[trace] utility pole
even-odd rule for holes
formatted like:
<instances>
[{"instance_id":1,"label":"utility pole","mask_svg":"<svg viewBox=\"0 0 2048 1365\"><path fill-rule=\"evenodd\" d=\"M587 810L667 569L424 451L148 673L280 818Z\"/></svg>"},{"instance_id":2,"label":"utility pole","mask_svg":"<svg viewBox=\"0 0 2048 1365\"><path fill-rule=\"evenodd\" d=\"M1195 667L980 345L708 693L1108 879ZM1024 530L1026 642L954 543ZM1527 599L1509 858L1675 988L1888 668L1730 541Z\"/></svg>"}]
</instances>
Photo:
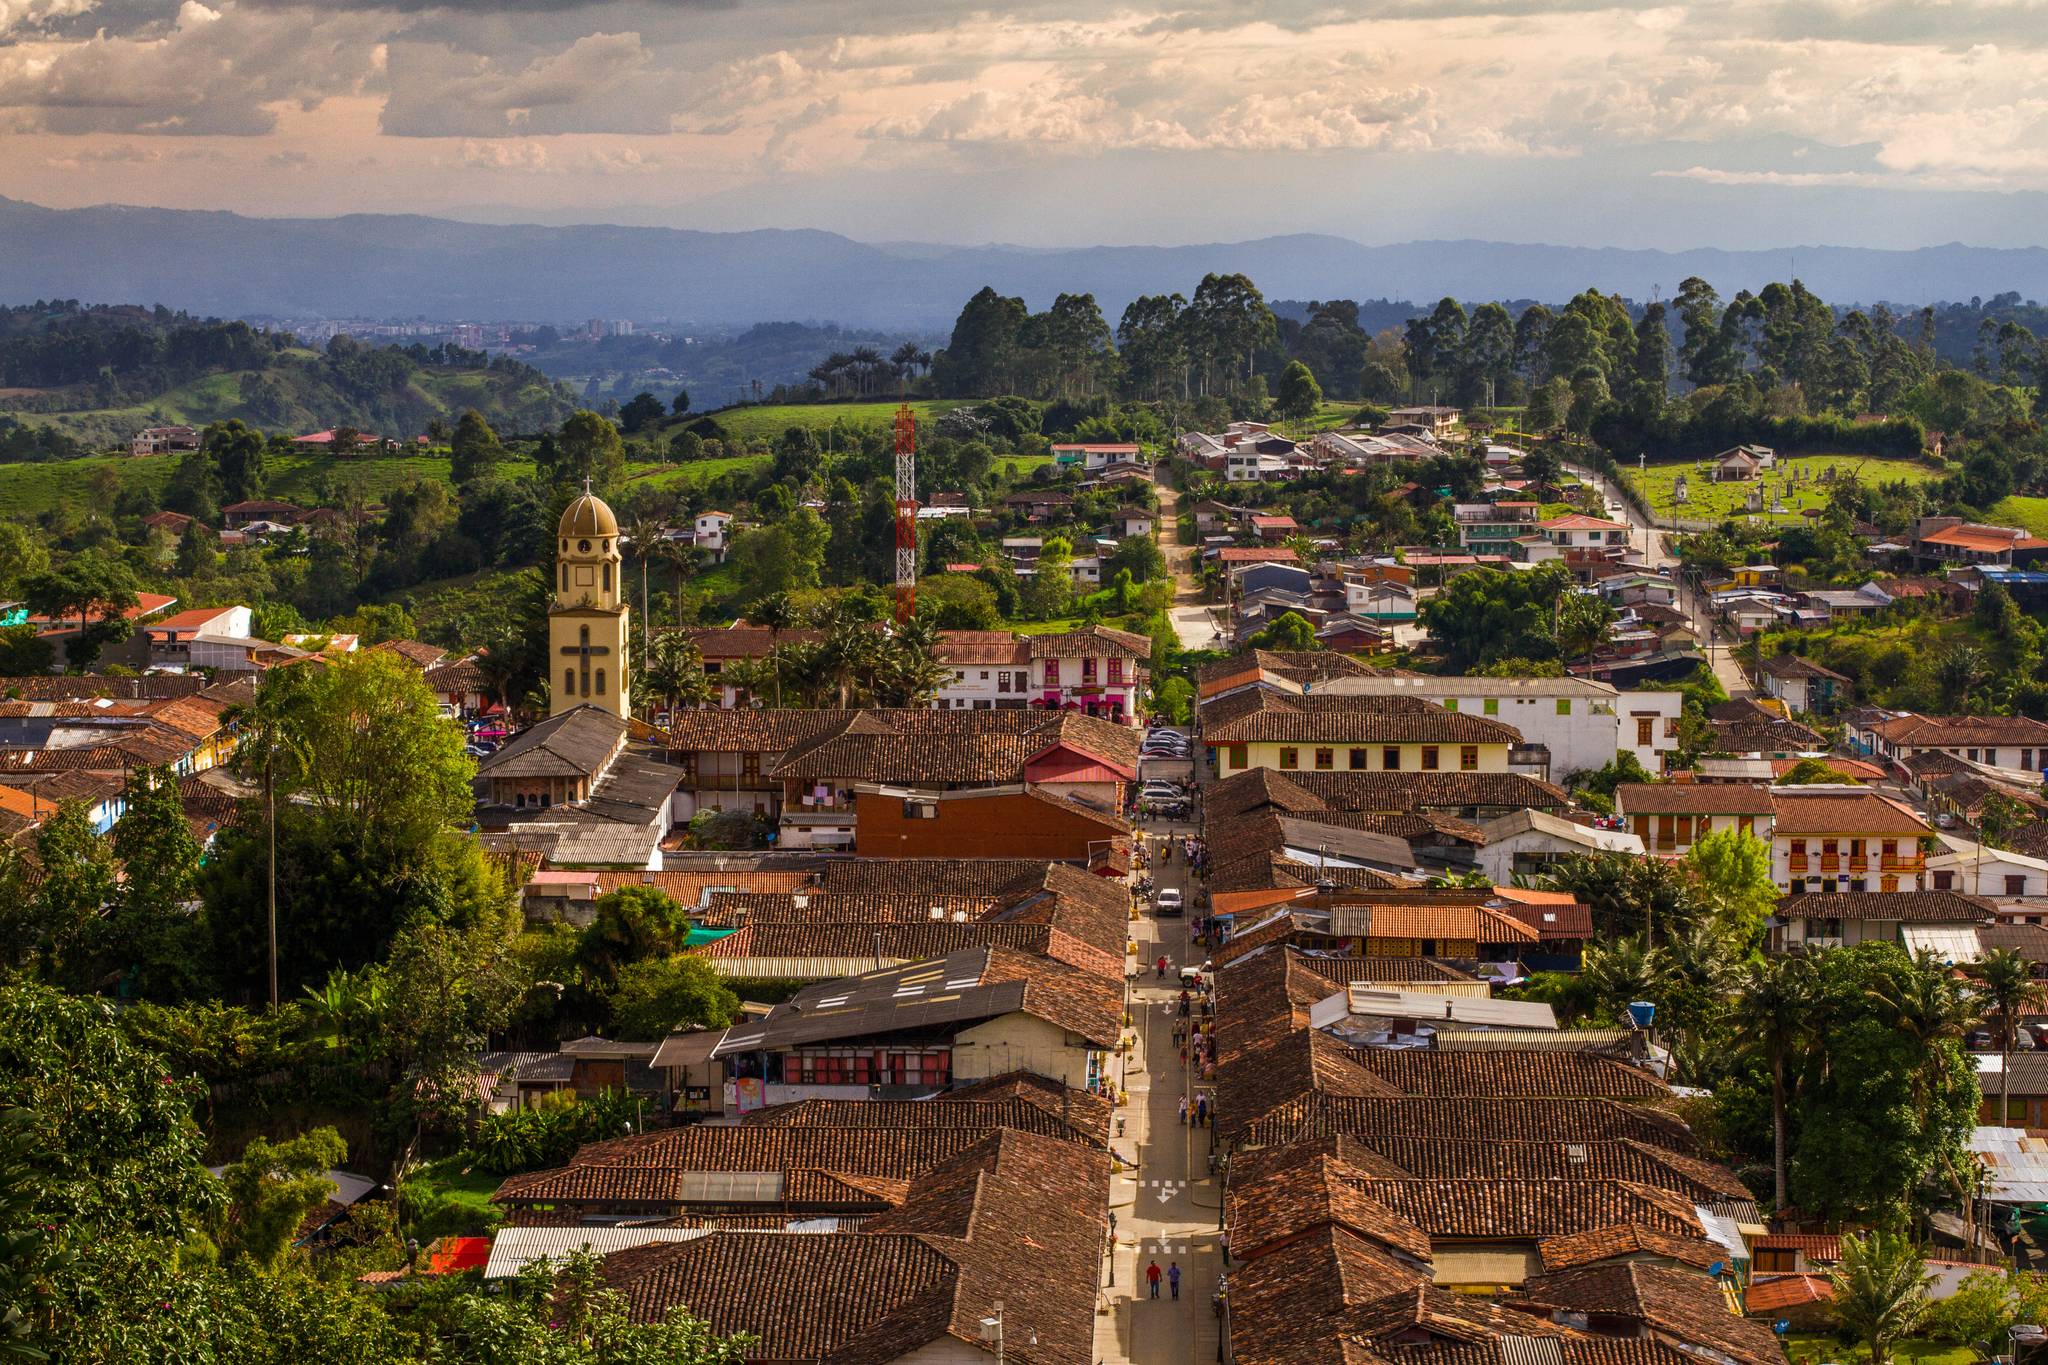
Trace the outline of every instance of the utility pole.
<instances>
[{"instance_id":1,"label":"utility pole","mask_svg":"<svg viewBox=\"0 0 2048 1365\"><path fill-rule=\"evenodd\" d=\"M271 1009L275 1012L280 1003L278 972L276 818L274 771L275 748L272 736L266 736L265 774L268 838L267 912L268 926L268 977Z\"/></svg>"}]
</instances>

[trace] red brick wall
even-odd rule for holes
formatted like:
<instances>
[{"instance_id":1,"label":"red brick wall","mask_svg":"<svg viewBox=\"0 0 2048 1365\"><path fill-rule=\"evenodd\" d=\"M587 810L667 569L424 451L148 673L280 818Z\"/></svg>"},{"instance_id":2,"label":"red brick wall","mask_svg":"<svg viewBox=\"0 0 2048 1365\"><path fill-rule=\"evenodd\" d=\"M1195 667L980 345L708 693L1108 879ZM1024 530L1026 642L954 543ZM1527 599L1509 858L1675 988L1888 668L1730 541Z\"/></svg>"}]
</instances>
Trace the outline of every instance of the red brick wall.
<instances>
[{"instance_id":1,"label":"red brick wall","mask_svg":"<svg viewBox=\"0 0 2048 1365\"><path fill-rule=\"evenodd\" d=\"M936 819L904 819L902 798L862 792L857 799L856 853L862 857L1003 857L1081 860L1089 855L1089 845L1113 837L1113 831L1080 815L1019 793L936 801Z\"/></svg>"}]
</instances>

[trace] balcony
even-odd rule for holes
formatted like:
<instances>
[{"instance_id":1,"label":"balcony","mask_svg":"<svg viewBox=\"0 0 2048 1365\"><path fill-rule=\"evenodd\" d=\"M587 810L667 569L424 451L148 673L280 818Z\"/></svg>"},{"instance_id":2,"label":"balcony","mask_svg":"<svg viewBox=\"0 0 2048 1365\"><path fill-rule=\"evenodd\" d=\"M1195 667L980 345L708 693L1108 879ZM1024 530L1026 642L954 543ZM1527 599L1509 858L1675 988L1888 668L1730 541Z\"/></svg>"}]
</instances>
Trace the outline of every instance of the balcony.
<instances>
[{"instance_id":1,"label":"balcony","mask_svg":"<svg viewBox=\"0 0 2048 1365\"><path fill-rule=\"evenodd\" d=\"M1808 870L1808 856L1804 854L1789 854L1789 869L1794 872L1804 872Z\"/></svg>"},{"instance_id":2,"label":"balcony","mask_svg":"<svg viewBox=\"0 0 2048 1365\"><path fill-rule=\"evenodd\" d=\"M1824 874L1839 873L1842 869L1842 859L1837 855L1831 855L1823 854L1819 860L1819 870Z\"/></svg>"},{"instance_id":3,"label":"balcony","mask_svg":"<svg viewBox=\"0 0 2048 1365\"><path fill-rule=\"evenodd\" d=\"M1884 857L1881 861L1881 870L1885 872L1921 872L1925 870L1925 859L1921 854L1908 857Z\"/></svg>"}]
</instances>

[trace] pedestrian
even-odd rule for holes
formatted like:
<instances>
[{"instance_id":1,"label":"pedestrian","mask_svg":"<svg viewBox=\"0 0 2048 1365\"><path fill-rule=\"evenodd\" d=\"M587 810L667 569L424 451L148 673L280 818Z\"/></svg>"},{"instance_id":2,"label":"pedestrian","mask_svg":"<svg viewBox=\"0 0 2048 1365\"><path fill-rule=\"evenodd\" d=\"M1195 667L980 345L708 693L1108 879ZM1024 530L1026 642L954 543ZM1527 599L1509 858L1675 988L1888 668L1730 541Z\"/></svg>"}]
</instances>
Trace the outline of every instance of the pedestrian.
<instances>
[{"instance_id":1,"label":"pedestrian","mask_svg":"<svg viewBox=\"0 0 2048 1365\"><path fill-rule=\"evenodd\" d=\"M1221 1251L1222 1263L1226 1267L1230 1265L1229 1236L1227 1228L1221 1231L1219 1238L1219 1246ZM1114 1226L1114 1213L1111 1217L1112 1225L1112 1233Z\"/></svg>"},{"instance_id":2,"label":"pedestrian","mask_svg":"<svg viewBox=\"0 0 2048 1365\"><path fill-rule=\"evenodd\" d=\"M1206 1093L1198 1098L1197 1104L1198 1126L1207 1127L1209 1101Z\"/></svg>"},{"instance_id":3,"label":"pedestrian","mask_svg":"<svg viewBox=\"0 0 2048 1365\"><path fill-rule=\"evenodd\" d=\"M1178 1300L1181 1274L1177 1262L1170 1262L1166 1273L1171 1289L1171 1296L1173 1300Z\"/></svg>"},{"instance_id":4,"label":"pedestrian","mask_svg":"<svg viewBox=\"0 0 2048 1365\"><path fill-rule=\"evenodd\" d=\"M1168 960L1166 956L1162 955L1157 960L1155 966L1156 978L1163 979L1166 975L1168 964Z\"/></svg>"},{"instance_id":5,"label":"pedestrian","mask_svg":"<svg viewBox=\"0 0 2048 1365\"><path fill-rule=\"evenodd\" d=\"M1159 1289L1162 1272L1155 1259L1147 1266L1146 1275L1150 1288L1150 1297L1155 1300L1159 1298ZM1176 1269L1175 1281L1177 1297L1177 1271Z\"/></svg>"},{"instance_id":6,"label":"pedestrian","mask_svg":"<svg viewBox=\"0 0 2048 1365\"><path fill-rule=\"evenodd\" d=\"M1187 1124L1188 1112L1188 1101L1185 1094L1179 1099L1178 1106L1178 1114L1179 1122L1183 1124Z\"/></svg>"}]
</instances>

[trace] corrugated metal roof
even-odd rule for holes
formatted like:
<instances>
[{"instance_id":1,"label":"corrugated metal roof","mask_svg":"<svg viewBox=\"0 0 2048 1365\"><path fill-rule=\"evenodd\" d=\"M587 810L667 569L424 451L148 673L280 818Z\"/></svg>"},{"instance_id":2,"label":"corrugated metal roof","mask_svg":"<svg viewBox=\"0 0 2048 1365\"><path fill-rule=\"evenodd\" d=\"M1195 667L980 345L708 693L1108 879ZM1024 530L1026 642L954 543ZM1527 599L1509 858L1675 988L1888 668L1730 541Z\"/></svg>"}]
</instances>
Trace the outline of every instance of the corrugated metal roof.
<instances>
[{"instance_id":1,"label":"corrugated metal roof","mask_svg":"<svg viewBox=\"0 0 2048 1365\"><path fill-rule=\"evenodd\" d=\"M620 1227L505 1227L497 1232L484 1273L486 1280L514 1277L531 1262L542 1259L565 1261L577 1251L589 1251L601 1256L653 1243L682 1242L705 1236L710 1229L694 1228Z\"/></svg>"},{"instance_id":2,"label":"corrugated metal roof","mask_svg":"<svg viewBox=\"0 0 2048 1365\"><path fill-rule=\"evenodd\" d=\"M1974 963L1983 956L1975 930L1967 928L1950 928L1907 924L1900 927L1903 944L1910 953L1931 952L1947 963Z\"/></svg>"}]
</instances>

